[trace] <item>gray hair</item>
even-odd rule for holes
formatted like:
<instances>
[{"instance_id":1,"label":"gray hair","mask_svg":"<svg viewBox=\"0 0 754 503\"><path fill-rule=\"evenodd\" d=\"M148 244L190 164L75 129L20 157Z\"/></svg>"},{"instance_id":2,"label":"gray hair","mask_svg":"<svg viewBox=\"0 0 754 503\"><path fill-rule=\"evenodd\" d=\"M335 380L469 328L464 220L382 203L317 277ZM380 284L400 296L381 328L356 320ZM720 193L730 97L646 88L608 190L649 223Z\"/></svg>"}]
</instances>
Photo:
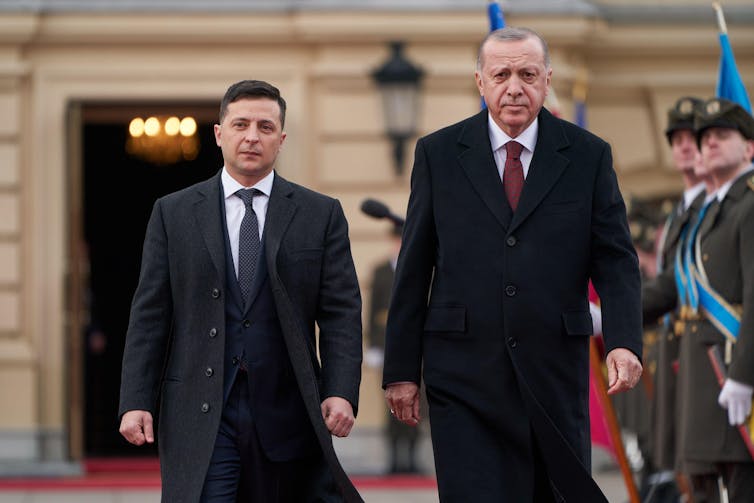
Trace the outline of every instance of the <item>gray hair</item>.
<instances>
[{"instance_id":1,"label":"gray hair","mask_svg":"<svg viewBox=\"0 0 754 503\"><path fill-rule=\"evenodd\" d=\"M491 32L484 38L479 47L476 65L477 71L481 70L482 65L483 51L485 44L490 40L494 40L504 42L526 40L530 38L535 38L540 42L543 52L545 67L549 70L551 63L548 46L545 40L536 32L530 29L521 27L506 26L506 27Z\"/></svg>"}]
</instances>

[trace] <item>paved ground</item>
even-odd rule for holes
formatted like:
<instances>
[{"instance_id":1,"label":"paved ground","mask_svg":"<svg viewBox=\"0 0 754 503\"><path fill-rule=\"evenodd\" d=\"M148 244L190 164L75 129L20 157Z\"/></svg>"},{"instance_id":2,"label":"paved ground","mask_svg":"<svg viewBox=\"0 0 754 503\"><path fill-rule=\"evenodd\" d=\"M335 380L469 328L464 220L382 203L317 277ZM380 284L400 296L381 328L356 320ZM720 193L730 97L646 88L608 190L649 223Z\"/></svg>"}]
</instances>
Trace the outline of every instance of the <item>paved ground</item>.
<instances>
[{"instance_id":1,"label":"paved ground","mask_svg":"<svg viewBox=\"0 0 754 503\"><path fill-rule=\"evenodd\" d=\"M426 488L426 483L402 485L408 489L397 489L387 484L383 486L374 484L374 477L385 471L386 454L383 440L379 434L362 431L349 442L336 441L335 445L342 463L350 474L364 474L370 482L365 484L368 488L360 488L360 492L367 503L438 503L436 488ZM158 489L108 489L94 484L83 489L58 488L56 489L25 486L19 489L2 489L2 480L11 481L7 465L3 477L0 469L0 503L156 503L160 501ZM621 475L615 465L605 452L596 448L593 452L594 477L611 503L624 503L627 499L627 492ZM418 450L418 463L423 472L431 477L433 473L433 463L431 445L426 435L423 435Z\"/></svg>"},{"instance_id":2,"label":"paved ground","mask_svg":"<svg viewBox=\"0 0 754 503\"><path fill-rule=\"evenodd\" d=\"M26 489L28 490L0 491L0 503L160 503L159 492L155 490L121 490L117 491L109 490L42 490ZM401 490L373 489L359 491L367 503L437 503L438 499L435 489L405 489ZM622 503L627 500L626 493L620 473L616 469L595 473L595 478L611 503Z\"/></svg>"}]
</instances>

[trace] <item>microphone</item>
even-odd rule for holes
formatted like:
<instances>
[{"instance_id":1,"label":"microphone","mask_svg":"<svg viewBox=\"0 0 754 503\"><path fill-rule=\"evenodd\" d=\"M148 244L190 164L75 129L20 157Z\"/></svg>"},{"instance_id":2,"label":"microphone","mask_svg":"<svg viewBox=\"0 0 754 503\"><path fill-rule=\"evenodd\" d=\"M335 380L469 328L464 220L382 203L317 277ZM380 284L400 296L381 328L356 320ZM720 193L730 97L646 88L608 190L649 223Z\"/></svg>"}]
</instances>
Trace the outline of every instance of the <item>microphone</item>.
<instances>
[{"instance_id":1,"label":"microphone","mask_svg":"<svg viewBox=\"0 0 754 503\"><path fill-rule=\"evenodd\" d=\"M405 219L392 213L388 207L388 206L381 202L374 199L366 199L362 202L361 211L367 215L377 219L381 219L385 218L391 221L395 226L403 226L405 222Z\"/></svg>"}]
</instances>

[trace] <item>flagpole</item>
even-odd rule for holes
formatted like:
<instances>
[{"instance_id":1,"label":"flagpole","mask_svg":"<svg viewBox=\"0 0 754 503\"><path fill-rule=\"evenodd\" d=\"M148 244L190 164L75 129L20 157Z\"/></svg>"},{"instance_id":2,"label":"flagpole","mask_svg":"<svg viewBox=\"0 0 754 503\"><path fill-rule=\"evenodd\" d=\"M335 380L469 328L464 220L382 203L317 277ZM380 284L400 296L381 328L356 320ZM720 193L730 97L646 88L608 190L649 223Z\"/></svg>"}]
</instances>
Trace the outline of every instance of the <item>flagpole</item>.
<instances>
[{"instance_id":1,"label":"flagpole","mask_svg":"<svg viewBox=\"0 0 754 503\"><path fill-rule=\"evenodd\" d=\"M595 340L592 336L590 339L590 364L597 386L596 386L599 399L602 403L606 421L617 459L620 468L624 479L630 503L641 503L641 501L625 451L617 419L610 399L607 393L607 388L604 375L602 369L602 363L597 349Z\"/></svg>"},{"instance_id":2,"label":"flagpole","mask_svg":"<svg viewBox=\"0 0 754 503\"><path fill-rule=\"evenodd\" d=\"M713 9L715 10L719 29L721 34L727 34L727 25L725 21L723 12L720 4L718 1L714 1L712 4Z\"/></svg>"}]
</instances>

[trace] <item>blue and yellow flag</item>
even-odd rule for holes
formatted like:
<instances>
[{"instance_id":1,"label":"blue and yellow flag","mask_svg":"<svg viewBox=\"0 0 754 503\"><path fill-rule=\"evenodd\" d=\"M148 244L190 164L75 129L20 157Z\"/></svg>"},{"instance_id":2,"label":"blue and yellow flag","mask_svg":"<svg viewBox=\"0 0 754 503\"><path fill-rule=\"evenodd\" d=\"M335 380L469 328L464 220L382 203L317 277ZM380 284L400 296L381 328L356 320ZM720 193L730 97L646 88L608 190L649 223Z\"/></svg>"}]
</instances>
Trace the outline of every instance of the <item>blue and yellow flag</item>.
<instances>
[{"instance_id":1,"label":"blue and yellow flag","mask_svg":"<svg viewBox=\"0 0 754 503\"><path fill-rule=\"evenodd\" d=\"M713 5L717 14L718 23L720 30L719 38L721 49L718 80L716 90L716 96L730 100L737 103L750 113L752 112L751 103L745 87L738 70L732 48L728 37L726 24L723 15L722 8L716 1Z\"/></svg>"}]
</instances>

